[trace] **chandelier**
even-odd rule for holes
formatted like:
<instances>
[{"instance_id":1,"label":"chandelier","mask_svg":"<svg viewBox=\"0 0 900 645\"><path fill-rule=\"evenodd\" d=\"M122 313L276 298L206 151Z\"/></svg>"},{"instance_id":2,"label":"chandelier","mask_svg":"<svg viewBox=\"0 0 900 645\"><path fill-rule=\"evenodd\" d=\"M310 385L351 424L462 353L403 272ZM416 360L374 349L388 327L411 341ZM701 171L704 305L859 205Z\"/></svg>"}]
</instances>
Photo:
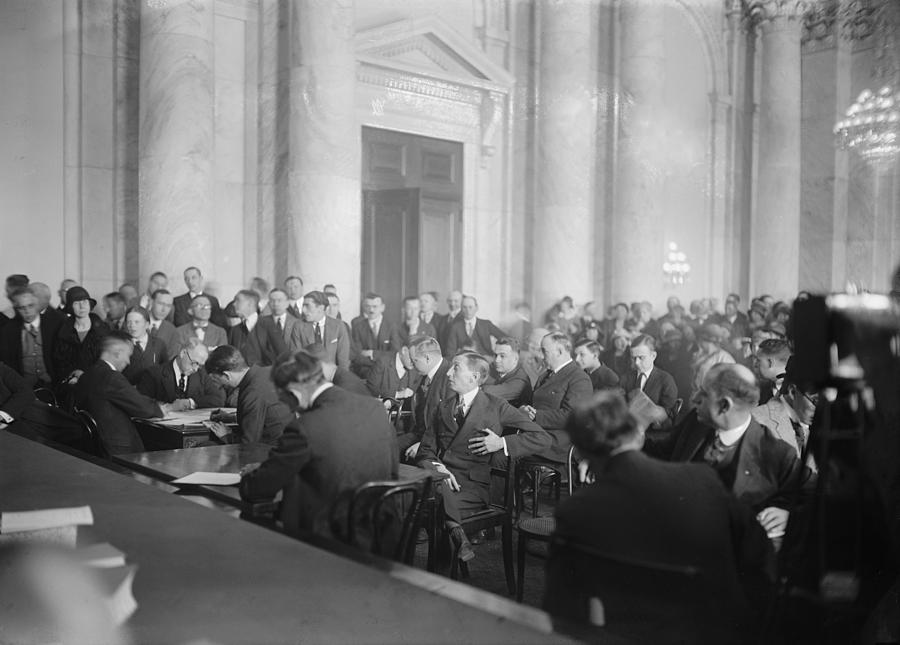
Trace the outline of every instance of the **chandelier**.
<instances>
[{"instance_id":1,"label":"chandelier","mask_svg":"<svg viewBox=\"0 0 900 645\"><path fill-rule=\"evenodd\" d=\"M854 150L867 162L876 168L883 169L891 166L900 153L900 91L895 91L889 86L884 86L876 94L866 88L848 109L844 118L835 124L834 133L841 148Z\"/></svg>"},{"instance_id":2,"label":"chandelier","mask_svg":"<svg viewBox=\"0 0 900 645\"><path fill-rule=\"evenodd\" d=\"M668 252L662 268L667 282L673 285L682 285L688 277L691 269L690 265L687 261L686 253L679 251L676 243L672 242L668 246Z\"/></svg>"}]
</instances>

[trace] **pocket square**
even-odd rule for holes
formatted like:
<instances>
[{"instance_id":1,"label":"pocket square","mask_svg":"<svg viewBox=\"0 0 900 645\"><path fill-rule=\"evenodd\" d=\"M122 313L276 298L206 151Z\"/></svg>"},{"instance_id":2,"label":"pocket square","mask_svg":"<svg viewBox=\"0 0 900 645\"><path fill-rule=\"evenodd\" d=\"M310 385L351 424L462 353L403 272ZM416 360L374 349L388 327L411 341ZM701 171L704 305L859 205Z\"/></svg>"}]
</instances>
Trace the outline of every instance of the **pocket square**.
<instances>
[{"instance_id":1,"label":"pocket square","mask_svg":"<svg viewBox=\"0 0 900 645\"><path fill-rule=\"evenodd\" d=\"M337 338L330 340L330 343L337 343L338 341L338 339Z\"/></svg>"}]
</instances>

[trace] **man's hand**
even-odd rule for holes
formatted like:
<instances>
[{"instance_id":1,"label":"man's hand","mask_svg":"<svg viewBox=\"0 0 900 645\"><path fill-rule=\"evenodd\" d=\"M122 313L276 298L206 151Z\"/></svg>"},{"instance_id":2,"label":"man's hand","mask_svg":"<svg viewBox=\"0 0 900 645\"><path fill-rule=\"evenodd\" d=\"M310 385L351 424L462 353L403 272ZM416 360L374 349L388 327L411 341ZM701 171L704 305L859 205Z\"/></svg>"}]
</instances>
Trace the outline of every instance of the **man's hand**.
<instances>
[{"instance_id":1,"label":"man's hand","mask_svg":"<svg viewBox=\"0 0 900 645\"><path fill-rule=\"evenodd\" d=\"M478 437L474 437L469 440L468 445L469 450L472 454L479 455L486 455L503 449L503 439L489 429L485 428L481 430L484 436Z\"/></svg>"},{"instance_id":2,"label":"man's hand","mask_svg":"<svg viewBox=\"0 0 900 645\"><path fill-rule=\"evenodd\" d=\"M66 383L69 385L75 385L78 381L83 373L83 370L75 370L70 373L66 379Z\"/></svg>"},{"instance_id":3,"label":"man's hand","mask_svg":"<svg viewBox=\"0 0 900 645\"><path fill-rule=\"evenodd\" d=\"M582 460L578 462L578 473L579 481L584 484L588 484L593 483L594 479L594 475L590 471L590 462L587 460Z\"/></svg>"},{"instance_id":4,"label":"man's hand","mask_svg":"<svg viewBox=\"0 0 900 645\"><path fill-rule=\"evenodd\" d=\"M191 399L176 399L170 404L168 404L169 409L174 412L178 411L191 410Z\"/></svg>"},{"instance_id":5,"label":"man's hand","mask_svg":"<svg viewBox=\"0 0 900 645\"><path fill-rule=\"evenodd\" d=\"M214 421L204 421L203 424L205 426L211 431L220 439L224 439L231 431L229 427L222 422Z\"/></svg>"},{"instance_id":6,"label":"man's hand","mask_svg":"<svg viewBox=\"0 0 900 645\"><path fill-rule=\"evenodd\" d=\"M770 538L780 537L784 535L789 516L789 511L776 507L767 507L760 512L756 517Z\"/></svg>"},{"instance_id":7,"label":"man's hand","mask_svg":"<svg viewBox=\"0 0 900 645\"><path fill-rule=\"evenodd\" d=\"M519 410L523 412L529 416L530 420L534 421L536 414L536 409L529 405L524 405L519 407Z\"/></svg>"},{"instance_id":8,"label":"man's hand","mask_svg":"<svg viewBox=\"0 0 900 645\"><path fill-rule=\"evenodd\" d=\"M434 466L435 465L437 472L448 475L449 476L446 481L451 491L457 492L461 489L455 477L447 468L444 464L435 462Z\"/></svg>"},{"instance_id":9,"label":"man's hand","mask_svg":"<svg viewBox=\"0 0 900 645\"><path fill-rule=\"evenodd\" d=\"M404 454L408 460L414 460L416 456L421 442L417 442L408 448L407 448Z\"/></svg>"},{"instance_id":10,"label":"man's hand","mask_svg":"<svg viewBox=\"0 0 900 645\"><path fill-rule=\"evenodd\" d=\"M408 388L404 388L404 389L396 392L395 399L405 399L411 397L414 393L412 389Z\"/></svg>"},{"instance_id":11,"label":"man's hand","mask_svg":"<svg viewBox=\"0 0 900 645\"><path fill-rule=\"evenodd\" d=\"M257 469L261 466L261 462L251 463L246 465L241 468L240 472L240 476L243 477L247 475Z\"/></svg>"},{"instance_id":12,"label":"man's hand","mask_svg":"<svg viewBox=\"0 0 900 645\"><path fill-rule=\"evenodd\" d=\"M374 354L374 350L362 350L361 353L362 356L373 360Z\"/></svg>"}]
</instances>

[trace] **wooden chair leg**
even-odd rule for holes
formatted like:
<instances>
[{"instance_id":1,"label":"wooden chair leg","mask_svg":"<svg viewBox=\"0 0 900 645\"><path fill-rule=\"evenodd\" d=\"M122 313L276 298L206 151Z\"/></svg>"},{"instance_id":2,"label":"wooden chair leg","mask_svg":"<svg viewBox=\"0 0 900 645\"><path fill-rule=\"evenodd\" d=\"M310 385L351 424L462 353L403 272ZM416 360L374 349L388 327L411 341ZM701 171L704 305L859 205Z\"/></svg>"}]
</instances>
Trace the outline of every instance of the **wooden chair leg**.
<instances>
[{"instance_id":1,"label":"wooden chair leg","mask_svg":"<svg viewBox=\"0 0 900 645\"><path fill-rule=\"evenodd\" d=\"M510 522L505 522L502 527L502 546L506 579L508 592L511 597L516 592L516 581L513 560L512 527Z\"/></svg>"},{"instance_id":2,"label":"wooden chair leg","mask_svg":"<svg viewBox=\"0 0 900 645\"><path fill-rule=\"evenodd\" d=\"M461 574L460 578L467 581L470 577L469 570L467 562L459 561L459 567Z\"/></svg>"},{"instance_id":3,"label":"wooden chair leg","mask_svg":"<svg viewBox=\"0 0 900 645\"><path fill-rule=\"evenodd\" d=\"M516 601L522 602L524 595L524 576L527 544L528 538L520 531L518 535L517 558Z\"/></svg>"},{"instance_id":4,"label":"wooden chair leg","mask_svg":"<svg viewBox=\"0 0 900 645\"><path fill-rule=\"evenodd\" d=\"M534 470L532 473L532 517L535 518L538 516L539 492L542 481L540 470Z\"/></svg>"}]
</instances>

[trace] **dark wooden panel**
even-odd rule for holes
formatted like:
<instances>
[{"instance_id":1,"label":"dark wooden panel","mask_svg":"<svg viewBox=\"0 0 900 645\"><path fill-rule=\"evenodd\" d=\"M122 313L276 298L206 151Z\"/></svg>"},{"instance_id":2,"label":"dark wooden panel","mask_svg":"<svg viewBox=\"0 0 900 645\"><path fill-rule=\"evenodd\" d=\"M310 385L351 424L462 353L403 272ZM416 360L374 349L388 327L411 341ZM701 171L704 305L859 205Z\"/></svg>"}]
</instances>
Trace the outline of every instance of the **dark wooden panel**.
<instances>
[{"instance_id":1,"label":"dark wooden panel","mask_svg":"<svg viewBox=\"0 0 900 645\"><path fill-rule=\"evenodd\" d=\"M435 181L440 183L453 184L456 180L456 155L448 153L423 150L421 155L422 163L422 176L425 181Z\"/></svg>"},{"instance_id":2,"label":"dark wooden panel","mask_svg":"<svg viewBox=\"0 0 900 645\"><path fill-rule=\"evenodd\" d=\"M407 147L404 143L396 143L373 141L368 144L368 165L371 175L380 175L402 177L406 175L407 161L406 163Z\"/></svg>"}]
</instances>

